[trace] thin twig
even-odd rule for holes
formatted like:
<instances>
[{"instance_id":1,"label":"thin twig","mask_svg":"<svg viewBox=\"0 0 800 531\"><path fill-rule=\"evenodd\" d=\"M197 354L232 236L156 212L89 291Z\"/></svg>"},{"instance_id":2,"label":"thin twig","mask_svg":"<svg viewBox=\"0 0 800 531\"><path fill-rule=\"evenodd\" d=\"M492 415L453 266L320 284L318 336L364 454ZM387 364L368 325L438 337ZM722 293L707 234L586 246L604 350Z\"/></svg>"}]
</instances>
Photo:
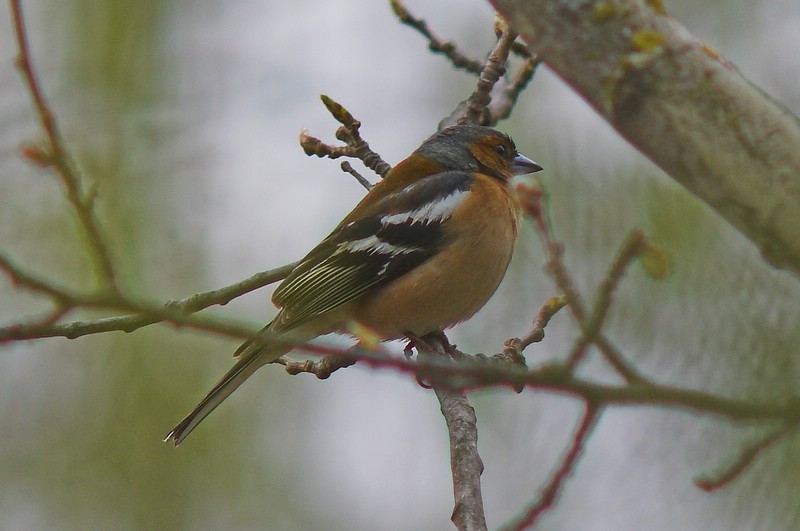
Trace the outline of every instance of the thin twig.
<instances>
[{"instance_id":1,"label":"thin twig","mask_svg":"<svg viewBox=\"0 0 800 531\"><path fill-rule=\"evenodd\" d=\"M170 324L176 327L194 328L230 337L250 337L253 333L244 327L198 316L191 316L172 303L162 306L134 301L113 293L99 295L78 293L74 292L26 272L5 257L0 255L0 269L19 287L48 296L57 306L50 315L44 319L28 324L17 324L0 328L0 342L49 336L45 331L58 327L48 322L72 309L96 309L125 312L130 312L145 320ZM64 330L68 330L70 325L60 325Z\"/></svg>"},{"instance_id":2,"label":"thin twig","mask_svg":"<svg viewBox=\"0 0 800 531\"><path fill-rule=\"evenodd\" d=\"M354 346L344 351L341 349L315 345L316 353L324 356L316 361L309 360L297 361L284 356L278 359L275 363L282 365L288 374L295 375L306 373L313 374L319 379L327 379L335 372L341 369L349 367L362 360L365 355L371 359L389 358L389 353L383 349L380 343L369 348L365 347L364 343L360 342ZM306 346L299 346L298 350L307 350Z\"/></svg>"},{"instance_id":3,"label":"thin twig","mask_svg":"<svg viewBox=\"0 0 800 531\"><path fill-rule=\"evenodd\" d=\"M479 75L483 69L485 63L469 57L463 52L458 49L456 44L451 41L444 41L435 36L428 26L424 19L414 17L406 7L400 0L391 0L391 7L401 23L410 27L417 31L427 39L429 50L435 53L441 54L448 58L455 68L462 69L475 75Z\"/></svg>"},{"instance_id":4,"label":"thin twig","mask_svg":"<svg viewBox=\"0 0 800 531\"><path fill-rule=\"evenodd\" d=\"M553 507L560 492L566 480L574 471L578 460L595 425L600 416L602 409L587 401L581 421L573 437L569 448L565 454L560 465L542 488L536 500L521 514L513 521L502 528L507 531L528 529L535 526L540 516Z\"/></svg>"},{"instance_id":5,"label":"thin twig","mask_svg":"<svg viewBox=\"0 0 800 531\"><path fill-rule=\"evenodd\" d=\"M546 218L544 191L540 187L519 184L516 189L523 210L534 223L537 233L541 239L546 252L549 257L545 267L547 272L552 276L560 293L567 298L567 306L576 321L582 322L586 319L586 314L581 296L574 287L572 280L565 268L562 259L564 250L562 244L554 240L549 226L549 222Z\"/></svg>"},{"instance_id":6,"label":"thin twig","mask_svg":"<svg viewBox=\"0 0 800 531\"><path fill-rule=\"evenodd\" d=\"M342 171L348 173L354 177L367 191L371 190L374 185L353 168L351 164L347 161L343 161L340 165Z\"/></svg>"},{"instance_id":7,"label":"thin twig","mask_svg":"<svg viewBox=\"0 0 800 531\"><path fill-rule=\"evenodd\" d=\"M576 343L566 362L567 368L573 372L586 355L588 345L596 342L611 306L612 297L629 265L639 254L646 244L645 236L639 231L633 231L625 240L621 246L606 275L597 289L596 298L590 317L582 322L582 336ZM641 377L635 372L631 372L626 365L622 369L621 374L628 379Z\"/></svg>"},{"instance_id":8,"label":"thin twig","mask_svg":"<svg viewBox=\"0 0 800 531\"><path fill-rule=\"evenodd\" d=\"M492 116L493 124L510 117L520 95L525 89L533 78L541 61L535 54L522 63L510 83L506 83L503 87L499 82L496 86L492 94L492 100L489 106L489 109ZM517 45L519 41L515 41L514 45ZM515 48L513 45L512 52Z\"/></svg>"},{"instance_id":9,"label":"thin twig","mask_svg":"<svg viewBox=\"0 0 800 531\"><path fill-rule=\"evenodd\" d=\"M315 137L310 135L306 130L302 130L299 137L299 142L305 154L309 156L316 156L320 158L327 158L334 159L342 157L349 157L356 158L355 149L348 145L342 146L332 146Z\"/></svg>"},{"instance_id":10,"label":"thin twig","mask_svg":"<svg viewBox=\"0 0 800 531\"><path fill-rule=\"evenodd\" d=\"M576 289L563 261L564 246L554 239L551 228L546 216L544 194L540 188L531 186L519 185L517 189L521 204L524 210L533 221L548 256L546 268L554 280L557 287L566 298L568 308L583 332L589 329L589 317L584 301ZM606 360L626 381L632 382L644 379L633 366L626 361L624 357L599 330L592 339L583 335L574 350L579 350L586 347L590 343L595 343ZM612 269L612 273L616 274L616 269ZM617 285L611 282L611 286Z\"/></svg>"},{"instance_id":11,"label":"thin twig","mask_svg":"<svg viewBox=\"0 0 800 531\"><path fill-rule=\"evenodd\" d=\"M34 72L20 0L10 0L15 35L18 47L17 65L27 86L40 123L49 145L39 152L54 167L64 186L67 199L72 206L87 239L96 272L104 284L104 288L115 292L119 291L116 280L116 276L110 253L95 213L93 203L94 195L84 191L81 177L74 168L57 124L56 117L48 105L44 93Z\"/></svg>"},{"instance_id":12,"label":"thin twig","mask_svg":"<svg viewBox=\"0 0 800 531\"><path fill-rule=\"evenodd\" d=\"M280 358L275 362L284 366L287 373L291 375L296 375L304 373L314 374L319 379L327 379L335 372L340 369L352 366L357 362L357 359L342 355L340 356L327 356L315 362L311 360L296 361L283 357Z\"/></svg>"},{"instance_id":13,"label":"thin twig","mask_svg":"<svg viewBox=\"0 0 800 531\"><path fill-rule=\"evenodd\" d=\"M494 124L509 117L514 108L521 93L527 86L532 79L541 61L537 55L531 52L525 43L515 40L511 46L510 53L525 59L509 83L506 76L501 77L493 88L491 94L491 101L487 108L491 118L490 124ZM495 34L499 38L509 30L506 20L498 14L495 18Z\"/></svg>"},{"instance_id":14,"label":"thin twig","mask_svg":"<svg viewBox=\"0 0 800 531\"><path fill-rule=\"evenodd\" d=\"M371 149L369 145L360 135L361 122L357 119L342 105L326 95L321 95L321 100L331 114L342 126L337 129L336 138L345 143L345 146L332 146L323 142L317 138L309 135L307 131L302 131L300 135L300 144L306 154L310 156L327 157L333 159L343 156L360 159L365 166L381 177L385 176L392 167L382 159L378 153Z\"/></svg>"},{"instance_id":15,"label":"thin twig","mask_svg":"<svg viewBox=\"0 0 800 531\"><path fill-rule=\"evenodd\" d=\"M596 300L589 323L592 333L596 333L604 323L611 305L611 299L628 267L636 259L646 243L644 234L637 230L630 233L625 239L618 252L616 257L612 262L606 275L597 290Z\"/></svg>"},{"instance_id":16,"label":"thin twig","mask_svg":"<svg viewBox=\"0 0 800 531\"><path fill-rule=\"evenodd\" d=\"M726 466L720 471L699 477L694 480L695 485L706 492L711 492L719 489L729 484L739 476L755 459L760 454L771 446L780 439L800 427L800 422L796 421L792 422L788 422L768 434L759 440L743 448L733 462Z\"/></svg>"},{"instance_id":17,"label":"thin twig","mask_svg":"<svg viewBox=\"0 0 800 531\"><path fill-rule=\"evenodd\" d=\"M49 297L58 307L70 305L72 300L78 295L69 294L65 289L38 277L24 270L4 255L0 254L0 270L4 272L11 282L14 287L24 288L32 292L40 294Z\"/></svg>"},{"instance_id":18,"label":"thin twig","mask_svg":"<svg viewBox=\"0 0 800 531\"><path fill-rule=\"evenodd\" d=\"M214 305L223 305L244 294L285 278L297 264L293 263L275 269L259 273L245 280L215 290L199 293L178 301L170 301L160 306L154 305L156 312L137 313L91 320L84 320L58 324L54 322L40 321L22 324L17 324L0 328L0 341L23 340L51 337L65 337L71 339L87 335L115 331L131 332L139 328L160 322L161 312L167 312L171 315L188 315ZM42 280L31 277L7 259L0 255L0 268L20 285L27 288L50 296L59 306L80 307L85 302L98 303L99 299L84 300L78 295ZM116 308L131 307L123 302L117 301Z\"/></svg>"},{"instance_id":19,"label":"thin twig","mask_svg":"<svg viewBox=\"0 0 800 531\"><path fill-rule=\"evenodd\" d=\"M505 361L517 366L527 368L527 364L523 352L528 346L534 343L541 342L545 336L545 329L552 317L566 305L566 298L562 296L551 297L540 309L534 321L531 329L526 335L521 338L511 338L505 341L503 352L491 357L489 361ZM518 386L514 388L519 394L525 388L522 386Z\"/></svg>"},{"instance_id":20,"label":"thin twig","mask_svg":"<svg viewBox=\"0 0 800 531\"><path fill-rule=\"evenodd\" d=\"M541 342L545 336L545 328L554 315L564 307L567 303L566 297L562 296L556 296L550 298L539 310L530 331L522 338L512 338L505 341L503 354L511 358L516 358L521 357L524 350L530 345L536 342Z\"/></svg>"}]
</instances>

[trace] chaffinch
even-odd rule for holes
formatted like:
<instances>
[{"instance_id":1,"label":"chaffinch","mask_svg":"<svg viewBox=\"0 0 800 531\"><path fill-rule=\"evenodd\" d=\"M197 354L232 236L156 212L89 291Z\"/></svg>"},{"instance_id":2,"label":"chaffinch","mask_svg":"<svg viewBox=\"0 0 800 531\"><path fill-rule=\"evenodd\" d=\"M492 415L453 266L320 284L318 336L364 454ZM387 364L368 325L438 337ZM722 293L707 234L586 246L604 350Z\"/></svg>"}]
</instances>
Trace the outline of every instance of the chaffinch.
<instances>
[{"instance_id":1,"label":"chaffinch","mask_svg":"<svg viewBox=\"0 0 800 531\"><path fill-rule=\"evenodd\" d=\"M217 406L262 365L273 362L296 346L333 331L347 332L352 321L363 325L385 340L399 338L408 332L420 337L454 325L471 317L486 303L501 282L510 261L518 231L521 209L508 184L512 176L541 171L541 166L520 154L509 136L486 126L458 125L437 132L387 174L319 245L310 251L273 293L272 301L281 311L262 331L258 341L247 341L236 351L237 363L214 387L197 407L166 436L165 442L172 441L176 446Z\"/></svg>"}]
</instances>

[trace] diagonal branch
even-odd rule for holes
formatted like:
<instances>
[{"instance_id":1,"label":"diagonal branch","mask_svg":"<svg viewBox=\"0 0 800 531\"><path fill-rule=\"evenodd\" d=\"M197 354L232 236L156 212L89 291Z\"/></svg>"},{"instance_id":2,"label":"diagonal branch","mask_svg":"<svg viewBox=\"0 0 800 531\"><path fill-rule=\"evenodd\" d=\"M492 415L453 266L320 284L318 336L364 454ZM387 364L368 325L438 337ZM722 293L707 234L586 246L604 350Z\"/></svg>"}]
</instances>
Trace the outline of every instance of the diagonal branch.
<instances>
[{"instance_id":1,"label":"diagonal branch","mask_svg":"<svg viewBox=\"0 0 800 531\"><path fill-rule=\"evenodd\" d=\"M585 447L589 437L603 410L591 403L586 402L583 416L573 437L570 446L564 456L560 465L554 472L547 483L541 489L537 500L515 519L502 528L505 531L516 531L534 527L541 516L555 505L558 496L565 482L574 471L580 456Z\"/></svg>"},{"instance_id":2,"label":"diagonal branch","mask_svg":"<svg viewBox=\"0 0 800 531\"><path fill-rule=\"evenodd\" d=\"M564 246L555 239L545 212L544 192L538 187L519 185L517 189L521 205L526 214L532 219L548 255L547 270L552 277L557 287L565 297L572 316L581 328L583 334L571 356L568 370L573 370L576 363L573 359L580 360L583 351L590 343L594 343L614 370L628 382L645 380L599 329L612 293L625 269L639 247L637 236L631 237L624 246L617 260L612 266L608 277L598 296L598 305L595 311L599 320L595 332L583 298L576 289L563 261Z\"/></svg>"},{"instance_id":3,"label":"diagonal branch","mask_svg":"<svg viewBox=\"0 0 800 531\"><path fill-rule=\"evenodd\" d=\"M612 263L607 274L601 282L596 294L596 300L589 318L582 322L582 335L568 357L567 366L569 370L574 371L585 355L590 344L597 342L611 306L612 296L630 263L637 257L646 244L645 235L638 231L633 231L625 240L621 246L616 258Z\"/></svg>"},{"instance_id":4,"label":"diagonal branch","mask_svg":"<svg viewBox=\"0 0 800 531\"><path fill-rule=\"evenodd\" d=\"M455 68L462 69L476 75L480 74L484 67L484 63L476 59L468 57L464 52L460 51L455 43L451 41L444 41L437 37L430 29L426 21L421 18L414 17L400 0L390 0L391 7L400 22L412 28L418 32L428 40L428 49L434 53L441 54L448 58Z\"/></svg>"},{"instance_id":5,"label":"diagonal branch","mask_svg":"<svg viewBox=\"0 0 800 531\"><path fill-rule=\"evenodd\" d=\"M711 492L719 489L729 484L734 480L764 451L774 444L783 437L796 430L800 427L800 421L796 420L783 423L783 425L775 429L759 440L743 448L739 454L733 462L719 472L712 474L707 474L695 479L694 482L699 488L707 492Z\"/></svg>"},{"instance_id":6,"label":"diagonal branch","mask_svg":"<svg viewBox=\"0 0 800 531\"><path fill-rule=\"evenodd\" d=\"M107 244L94 211L94 194L85 192L81 177L74 168L67 151L54 114L48 105L42 89L33 69L25 25L20 0L11 0L11 9L15 36L19 50L16 63L27 86L41 126L45 134L48 144L43 151L38 151L37 163L41 165L49 165L53 166L65 189L65 195L75 212L88 243L95 270L105 287L114 292L118 291L115 271Z\"/></svg>"},{"instance_id":7,"label":"diagonal branch","mask_svg":"<svg viewBox=\"0 0 800 531\"><path fill-rule=\"evenodd\" d=\"M628 141L683 186L704 201L752 241L771 265L800 274L800 159L800 119L754 85L716 51L690 34L677 20L667 15L661 2L630 0L595 2L559 0L490 0L522 37L545 60L549 68L569 84Z\"/></svg>"}]
</instances>

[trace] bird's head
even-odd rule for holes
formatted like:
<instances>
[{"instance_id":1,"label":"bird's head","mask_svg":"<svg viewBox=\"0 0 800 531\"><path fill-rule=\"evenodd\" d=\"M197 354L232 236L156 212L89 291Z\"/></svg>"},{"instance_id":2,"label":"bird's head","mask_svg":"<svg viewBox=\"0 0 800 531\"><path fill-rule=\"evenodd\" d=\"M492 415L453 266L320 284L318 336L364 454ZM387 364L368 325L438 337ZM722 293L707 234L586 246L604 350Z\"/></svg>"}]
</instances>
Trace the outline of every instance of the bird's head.
<instances>
[{"instance_id":1,"label":"bird's head","mask_svg":"<svg viewBox=\"0 0 800 531\"><path fill-rule=\"evenodd\" d=\"M479 171L507 181L513 176L536 172L543 169L537 163L519 153L514 143L508 135L489 127L470 124L464 124L446 128L430 137L416 150L415 155L420 155L436 163L446 170Z\"/></svg>"}]
</instances>

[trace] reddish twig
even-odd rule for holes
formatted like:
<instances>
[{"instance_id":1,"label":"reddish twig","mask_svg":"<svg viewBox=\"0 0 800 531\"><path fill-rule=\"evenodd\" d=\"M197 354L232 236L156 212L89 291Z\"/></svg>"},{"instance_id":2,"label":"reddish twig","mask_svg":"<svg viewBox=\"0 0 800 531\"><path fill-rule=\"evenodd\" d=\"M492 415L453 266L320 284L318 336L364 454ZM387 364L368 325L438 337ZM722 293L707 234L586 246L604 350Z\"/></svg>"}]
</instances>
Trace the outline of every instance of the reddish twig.
<instances>
[{"instance_id":1,"label":"reddish twig","mask_svg":"<svg viewBox=\"0 0 800 531\"><path fill-rule=\"evenodd\" d=\"M607 274L601 282L597 290L596 300L590 317L582 322L582 335L569 355L566 365L569 371L574 371L583 359L590 344L596 343L611 306L612 297L629 265L636 259L646 244L645 236L639 231L633 231L625 240L621 246L616 258L612 263ZM615 369L629 381L642 377L626 364L619 366L614 361L621 360L621 356L611 356L610 360Z\"/></svg>"},{"instance_id":2,"label":"reddish twig","mask_svg":"<svg viewBox=\"0 0 800 531\"><path fill-rule=\"evenodd\" d=\"M20 0L10 0L14 31L18 49L16 64L28 89L41 126L49 145L32 150L31 146L25 147L24 152L29 154L36 153L37 158L27 157L41 166L53 166L65 189L65 195L75 211L82 229L86 235L96 271L108 290L118 292L115 271L109 251L94 211L94 195L83 190L82 180L74 168L57 124L55 115L48 105L40 84L34 72Z\"/></svg>"},{"instance_id":3,"label":"reddish twig","mask_svg":"<svg viewBox=\"0 0 800 531\"><path fill-rule=\"evenodd\" d=\"M577 291L563 261L563 245L554 239L544 208L544 195L541 188L521 185L517 189L523 209L533 221L548 255L547 270L553 278L557 287L566 298L568 308L584 333L574 350L579 352L591 343L595 344L609 364L628 382L640 381L644 378L625 360L623 356L602 333L599 329L589 337L584 331L590 330L590 321L583 299ZM610 270L612 277L620 276L629 262L628 251L624 251ZM599 297L599 310L603 315L607 310L607 304L602 301L609 299L619 279L610 278L606 285L609 290L606 294ZM631 248L640 248L637 242L629 244Z\"/></svg>"},{"instance_id":4,"label":"reddish twig","mask_svg":"<svg viewBox=\"0 0 800 531\"><path fill-rule=\"evenodd\" d=\"M776 429L754 443L745 446L732 463L728 465L721 471L711 474L704 475L694 480L695 485L706 492L711 492L728 485L740 475L756 458L760 453L767 449L780 439L796 429L800 426L800 422L796 420L792 422L787 422L782 426Z\"/></svg>"},{"instance_id":5,"label":"reddish twig","mask_svg":"<svg viewBox=\"0 0 800 531\"><path fill-rule=\"evenodd\" d=\"M487 363L473 357L468 357L456 363L444 356L430 356L422 360L409 360L402 356L387 356L385 352L360 349L346 351L317 344L308 344L295 347L295 351L305 351L320 355L343 355L355 358L366 367L378 369L393 369L405 374L420 374L450 388L467 390L522 385L533 390L547 391L582 399L598 406L630 406L665 407L700 413L711 414L737 420L769 420L789 423L800 422L800 400L794 399L783 403L773 402L756 402L749 400L729 398L701 391L663 385L647 381L621 385L604 385L574 376L561 367L551 365L531 370L525 370L506 364Z\"/></svg>"},{"instance_id":6,"label":"reddish twig","mask_svg":"<svg viewBox=\"0 0 800 531\"><path fill-rule=\"evenodd\" d=\"M520 184L516 188L520 203L528 217L532 220L548 256L546 267L547 272L552 276L558 289L567 300L567 306L576 321L581 322L587 318L582 298L575 288L571 279L564 266L562 258L564 250L562 244L554 240L549 225L544 208L545 200L543 191L540 187Z\"/></svg>"},{"instance_id":7,"label":"reddish twig","mask_svg":"<svg viewBox=\"0 0 800 531\"><path fill-rule=\"evenodd\" d=\"M566 480L573 472L592 430L603 410L596 405L586 401L583 416L570 445L559 466L542 488L536 501L529 506L522 514L513 521L502 528L505 530L522 530L535 526L540 516L553 507L560 492Z\"/></svg>"}]
</instances>

